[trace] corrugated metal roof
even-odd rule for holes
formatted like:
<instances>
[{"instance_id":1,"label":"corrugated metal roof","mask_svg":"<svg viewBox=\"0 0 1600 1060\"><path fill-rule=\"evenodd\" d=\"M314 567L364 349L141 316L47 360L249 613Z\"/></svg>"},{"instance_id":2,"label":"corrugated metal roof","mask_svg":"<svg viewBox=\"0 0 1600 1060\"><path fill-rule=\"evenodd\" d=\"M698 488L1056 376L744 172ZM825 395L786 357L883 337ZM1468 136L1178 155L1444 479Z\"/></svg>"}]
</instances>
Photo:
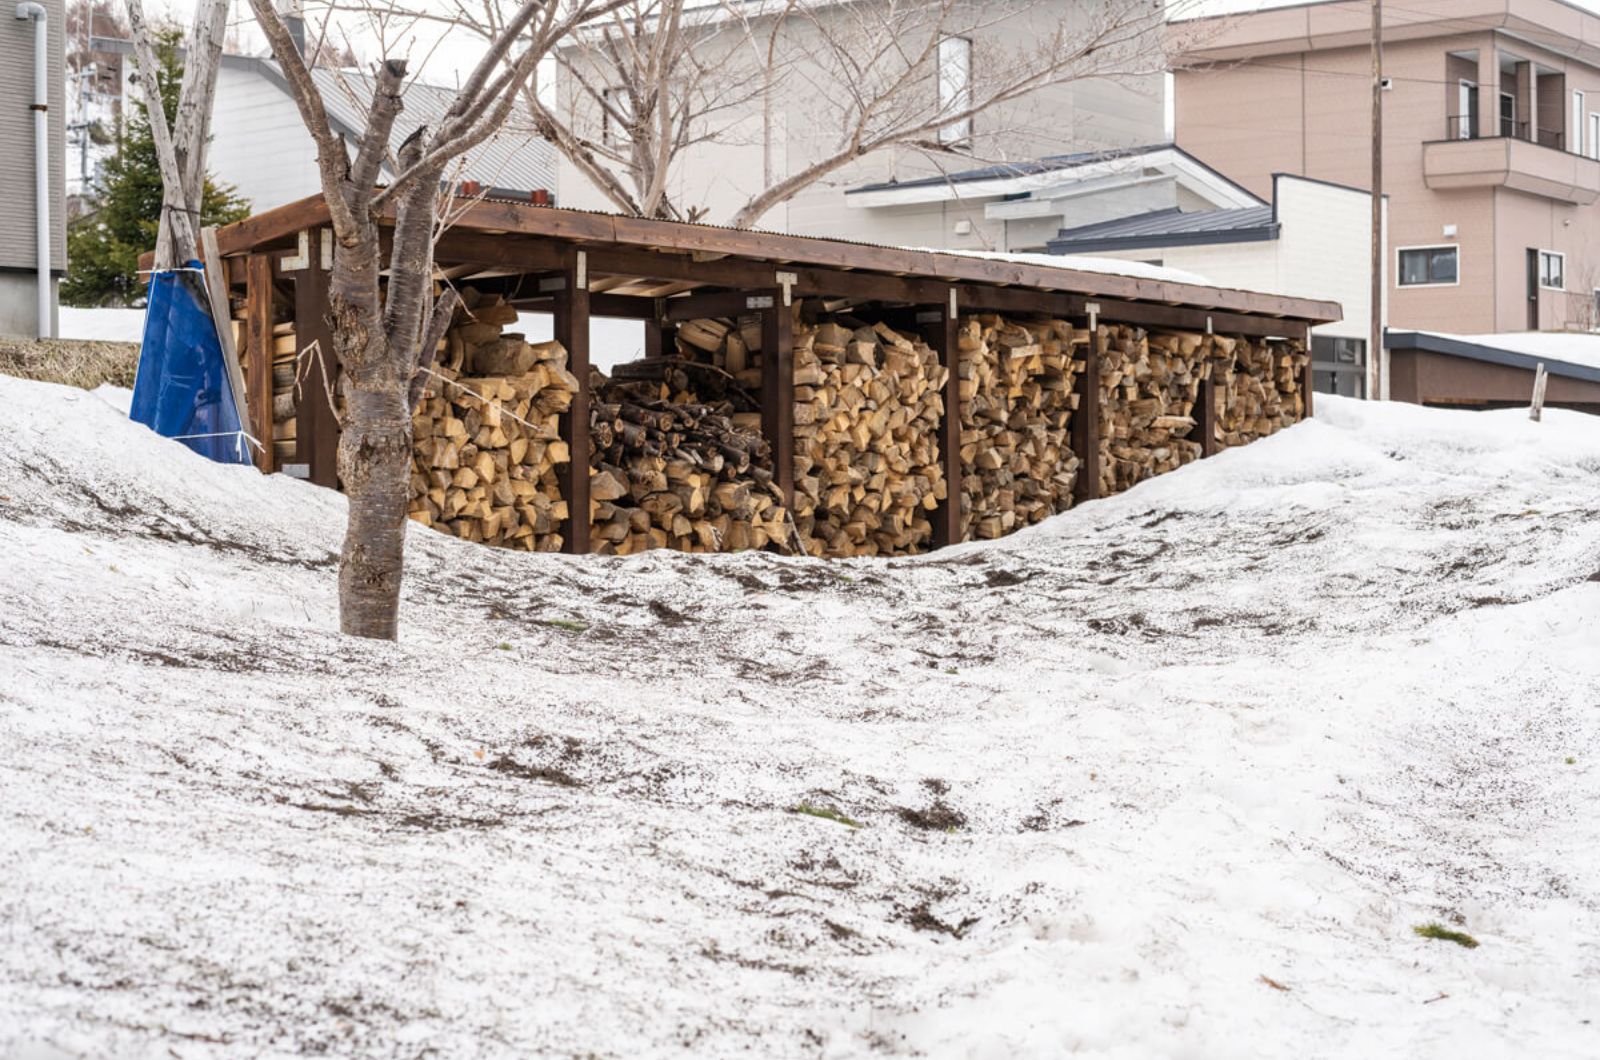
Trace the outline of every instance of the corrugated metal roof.
<instances>
[{"instance_id":1,"label":"corrugated metal roof","mask_svg":"<svg viewBox=\"0 0 1600 1060\"><path fill-rule=\"evenodd\" d=\"M452 170L451 179L475 181L483 185L527 192L543 189L554 192L556 177L555 149L535 133L509 123L500 132L466 154L464 163ZM311 74L336 131L353 140L365 127L375 79L361 70L312 67ZM435 125L454 98L456 89L412 80L403 91L405 109L391 136L391 150L396 149L419 125ZM287 94L290 90L280 68L274 59L226 53L220 59L224 66L257 72ZM91 40L95 49L131 55L131 40L96 37Z\"/></svg>"},{"instance_id":2,"label":"corrugated metal roof","mask_svg":"<svg viewBox=\"0 0 1600 1060\"><path fill-rule=\"evenodd\" d=\"M448 174L455 180L473 180L485 185L524 191L553 190L555 182L555 148L534 133L508 126L465 155L463 162ZM367 112L374 88L374 77L361 71L318 68L311 71L331 120L348 135L355 136L365 127ZM403 91L404 110L391 135L391 149L396 148L420 126L436 126L455 97L455 89L412 81ZM275 62L262 60L280 84L283 78Z\"/></svg>"},{"instance_id":3,"label":"corrugated metal roof","mask_svg":"<svg viewBox=\"0 0 1600 1060\"><path fill-rule=\"evenodd\" d=\"M1170 142L1136 147L1092 150L995 165L903 181L894 180L869 184L847 190L845 194L943 185L1026 176L1070 168L1093 162L1133 157L1175 148Z\"/></svg>"},{"instance_id":4,"label":"corrugated metal roof","mask_svg":"<svg viewBox=\"0 0 1600 1060\"><path fill-rule=\"evenodd\" d=\"M1186 212L1170 208L1063 230L1047 244L1050 253L1079 253L1088 251L1271 239L1276 238L1279 231L1272 205L1232 209Z\"/></svg>"}]
</instances>

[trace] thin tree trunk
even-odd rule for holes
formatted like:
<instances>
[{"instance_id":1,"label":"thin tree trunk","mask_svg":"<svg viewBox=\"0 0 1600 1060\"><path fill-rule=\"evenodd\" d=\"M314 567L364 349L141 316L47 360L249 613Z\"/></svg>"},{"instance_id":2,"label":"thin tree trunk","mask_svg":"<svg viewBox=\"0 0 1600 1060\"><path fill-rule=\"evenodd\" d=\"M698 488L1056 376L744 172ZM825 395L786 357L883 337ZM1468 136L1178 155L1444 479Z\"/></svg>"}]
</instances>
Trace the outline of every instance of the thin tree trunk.
<instances>
[{"instance_id":1,"label":"thin tree trunk","mask_svg":"<svg viewBox=\"0 0 1600 1060\"><path fill-rule=\"evenodd\" d=\"M379 247L377 227L365 220L354 243L337 245L331 279L329 325L342 368L341 389L345 404L337 466L348 499L349 515L340 564L341 630L349 635L394 640L398 631L398 608L403 572L406 513L412 445L412 422L405 398L411 378L402 375L398 358L387 340L378 301Z\"/></svg>"}]
</instances>

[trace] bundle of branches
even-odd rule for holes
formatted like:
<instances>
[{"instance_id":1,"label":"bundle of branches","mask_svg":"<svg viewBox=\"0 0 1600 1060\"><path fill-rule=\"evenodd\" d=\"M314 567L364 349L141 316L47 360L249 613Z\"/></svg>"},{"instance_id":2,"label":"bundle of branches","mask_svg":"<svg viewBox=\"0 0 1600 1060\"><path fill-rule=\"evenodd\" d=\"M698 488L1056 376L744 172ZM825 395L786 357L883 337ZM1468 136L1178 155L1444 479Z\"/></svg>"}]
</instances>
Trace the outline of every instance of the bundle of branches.
<instances>
[{"instance_id":1,"label":"bundle of branches","mask_svg":"<svg viewBox=\"0 0 1600 1060\"><path fill-rule=\"evenodd\" d=\"M1162 333L1151 337L1139 328L1123 325L1101 325L1100 383L1103 403L1101 442L1101 495L1123 491L1143 480L1186 464L1202 455L1199 439L1193 436L1195 424L1194 404L1211 349L1205 335L1193 332Z\"/></svg>"},{"instance_id":2,"label":"bundle of branches","mask_svg":"<svg viewBox=\"0 0 1600 1060\"><path fill-rule=\"evenodd\" d=\"M679 360L646 360L618 367L610 380L598 371L592 372L591 441L591 537L595 552L624 555L664 546L691 552L720 552L772 546L788 551L790 521L773 478L770 448L759 432L759 415L741 425L737 406L754 402L724 371Z\"/></svg>"},{"instance_id":3,"label":"bundle of branches","mask_svg":"<svg viewBox=\"0 0 1600 1060\"><path fill-rule=\"evenodd\" d=\"M1079 462L1071 447L1071 418L1078 402L1073 387L1075 373L1083 368L1081 357L1089 339L1087 331L1060 320L1013 321L990 313L961 319L958 334L960 360L962 492L962 528L964 538L994 539L1071 507Z\"/></svg>"},{"instance_id":4,"label":"bundle of branches","mask_svg":"<svg viewBox=\"0 0 1600 1060\"><path fill-rule=\"evenodd\" d=\"M558 551L564 542L559 527L568 514L557 476L557 467L569 461L569 450L559 434L559 416L569 408L578 383L566 367L567 351L557 342L530 344L519 334L502 334L502 324L515 322L517 312L497 299L481 299L471 293L439 347L438 366L428 378L413 418L414 442L409 517L467 540L533 551Z\"/></svg>"},{"instance_id":5,"label":"bundle of branches","mask_svg":"<svg viewBox=\"0 0 1600 1060\"><path fill-rule=\"evenodd\" d=\"M1215 336L1215 366L1218 395L1218 439L1223 446L1240 445L1271 434L1302 419L1305 407L1300 381L1309 357L1302 342L1290 340L1253 340Z\"/></svg>"}]
</instances>

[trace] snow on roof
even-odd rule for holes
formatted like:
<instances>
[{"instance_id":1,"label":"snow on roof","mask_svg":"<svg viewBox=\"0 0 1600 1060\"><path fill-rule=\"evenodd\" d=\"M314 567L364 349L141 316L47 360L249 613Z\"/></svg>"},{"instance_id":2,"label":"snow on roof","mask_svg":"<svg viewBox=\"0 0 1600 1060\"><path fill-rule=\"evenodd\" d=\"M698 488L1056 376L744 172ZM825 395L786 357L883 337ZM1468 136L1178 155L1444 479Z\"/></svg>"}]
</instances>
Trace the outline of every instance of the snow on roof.
<instances>
[{"instance_id":1,"label":"snow on roof","mask_svg":"<svg viewBox=\"0 0 1600 1060\"><path fill-rule=\"evenodd\" d=\"M1115 275L1225 289L1231 289L1197 274L1184 270L1122 259L1027 252L1000 252L924 247L902 247L917 252L936 253L989 260L1006 261L1041 267L1067 269L1106 275Z\"/></svg>"},{"instance_id":2,"label":"snow on roof","mask_svg":"<svg viewBox=\"0 0 1600 1060\"><path fill-rule=\"evenodd\" d=\"M1419 332L1449 340L1489 347L1584 367L1600 369L1600 333L1574 332L1514 332L1468 335L1439 332Z\"/></svg>"},{"instance_id":3,"label":"snow on roof","mask_svg":"<svg viewBox=\"0 0 1600 1060\"><path fill-rule=\"evenodd\" d=\"M399 642L342 638L334 600L345 498L292 479L209 463L81 391L0 377L0 912L1 1056L680 1056L1239 1056L1311 1056L1492 1056L1593 1056L1594 945L1600 934L1600 815L1593 813L1600 531L1580 495L1600 459L1595 419L1564 411L1471 413L1318 397L1316 420L1081 507L1004 540L918 560L832 562L761 555L582 557L506 553L411 527ZM1471 953L1411 931L1438 918L1483 940Z\"/></svg>"}]
</instances>

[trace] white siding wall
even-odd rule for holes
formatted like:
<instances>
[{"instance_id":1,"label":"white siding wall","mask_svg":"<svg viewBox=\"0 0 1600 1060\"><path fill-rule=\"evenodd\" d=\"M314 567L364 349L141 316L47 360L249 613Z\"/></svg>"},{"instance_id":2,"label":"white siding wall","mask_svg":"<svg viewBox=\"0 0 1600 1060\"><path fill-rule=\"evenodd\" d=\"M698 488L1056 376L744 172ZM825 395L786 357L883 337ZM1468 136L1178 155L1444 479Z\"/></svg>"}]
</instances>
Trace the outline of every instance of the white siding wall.
<instances>
[{"instance_id":1,"label":"white siding wall","mask_svg":"<svg viewBox=\"0 0 1600 1060\"><path fill-rule=\"evenodd\" d=\"M1278 240L1214 245L1166 247L1099 255L1162 264L1198 274L1217 284L1244 289L1336 301L1341 305L1343 320L1314 328L1316 334L1367 339L1369 334L1370 205L1368 193L1282 175L1276 181L1277 209L1281 230Z\"/></svg>"},{"instance_id":2,"label":"white siding wall","mask_svg":"<svg viewBox=\"0 0 1600 1060\"><path fill-rule=\"evenodd\" d=\"M291 98L258 71L224 66L220 71L213 122L213 139L208 152L208 167L216 180L235 185L239 193L249 200L255 213L320 192L314 145Z\"/></svg>"}]
</instances>

